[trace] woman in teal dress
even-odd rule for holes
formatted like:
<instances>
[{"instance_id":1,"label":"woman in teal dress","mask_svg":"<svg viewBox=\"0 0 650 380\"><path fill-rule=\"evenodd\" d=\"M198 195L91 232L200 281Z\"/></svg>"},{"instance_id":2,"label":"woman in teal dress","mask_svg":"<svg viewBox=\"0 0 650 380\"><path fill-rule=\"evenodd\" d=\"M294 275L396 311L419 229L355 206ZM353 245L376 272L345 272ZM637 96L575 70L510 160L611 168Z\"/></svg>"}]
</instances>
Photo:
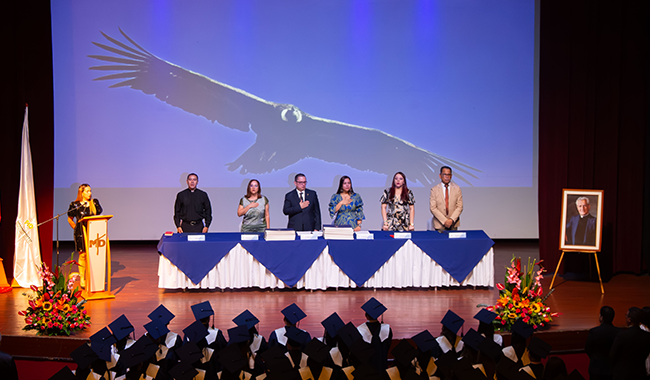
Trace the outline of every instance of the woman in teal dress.
<instances>
[{"instance_id":1,"label":"woman in teal dress","mask_svg":"<svg viewBox=\"0 0 650 380\"><path fill-rule=\"evenodd\" d=\"M261 186L258 180L253 179L249 181L247 188L247 194L240 200L237 212L238 217L243 217L241 232L263 232L270 227L269 203L267 198L261 194Z\"/></svg>"},{"instance_id":2,"label":"woman in teal dress","mask_svg":"<svg viewBox=\"0 0 650 380\"><path fill-rule=\"evenodd\" d=\"M340 180L338 189L336 194L332 195L329 205L329 213L331 218L336 217L334 221L334 225L339 226L351 226L355 231L359 231L361 228L361 224L365 217L363 211L363 202L359 194L355 193L353 190L350 177L346 176L342 176Z\"/></svg>"}]
</instances>

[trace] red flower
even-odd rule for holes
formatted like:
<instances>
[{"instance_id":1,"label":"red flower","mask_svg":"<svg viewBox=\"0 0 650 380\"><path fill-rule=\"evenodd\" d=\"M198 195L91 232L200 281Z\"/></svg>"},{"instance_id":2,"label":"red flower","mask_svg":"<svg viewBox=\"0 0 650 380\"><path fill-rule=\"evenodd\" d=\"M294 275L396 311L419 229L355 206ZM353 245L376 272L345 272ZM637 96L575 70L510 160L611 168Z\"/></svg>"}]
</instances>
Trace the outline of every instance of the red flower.
<instances>
[{"instance_id":1,"label":"red flower","mask_svg":"<svg viewBox=\"0 0 650 380\"><path fill-rule=\"evenodd\" d=\"M518 272L521 272L521 262L520 258L517 258L516 261L516 268Z\"/></svg>"},{"instance_id":2,"label":"red flower","mask_svg":"<svg viewBox=\"0 0 650 380\"><path fill-rule=\"evenodd\" d=\"M36 292L38 292L38 288L34 285L32 285L30 286L31 290L32 290Z\"/></svg>"},{"instance_id":3,"label":"red flower","mask_svg":"<svg viewBox=\"0 0 650 380\"><path fill-rule=\"evenodd\" d=\"M499 291L500 289L500 291L505 289L505 286L503 284L497 283L496 286Z\"/></svg>"}]
</instances>

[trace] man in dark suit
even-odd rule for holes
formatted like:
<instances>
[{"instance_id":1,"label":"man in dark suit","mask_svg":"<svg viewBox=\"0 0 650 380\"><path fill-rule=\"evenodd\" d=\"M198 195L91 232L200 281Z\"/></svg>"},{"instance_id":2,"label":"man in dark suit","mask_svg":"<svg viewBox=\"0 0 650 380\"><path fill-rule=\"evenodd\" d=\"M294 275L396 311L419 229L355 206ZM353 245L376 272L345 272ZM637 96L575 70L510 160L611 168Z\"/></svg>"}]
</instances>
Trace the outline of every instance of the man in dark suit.
<instances>
[{"instance_id":1,"label":"man in dark suit","mask_svg":"<svg viewBox=\"0 0 650 380\"><path fill-rule=\"evenodd\" d=\"M626 314L626 320L628 328L624 329L616 336L610 352L610 357L613 373L613 380L633 380L637 379L641 380L646 379L646 374L645 361L650 353L650 333L642 330L640 327L640 322L642 313L640 309L636 307L631 307Z\"/></svg>"},{"instance_id":2,"label":"man in dark suit","mask_svg":"<svg viewBox=\"0 0 650 380\"><path fill-rule=\"evenodd\" d=\"M590 202L588 197L579 197L576 201L576 205L579 215L576 215L569 220L566 227L566 243L570 245L577 245L596 246L596 218L589 213L590 209Z\"/></svg>"},{"instance_id":3,"label":"man in dark suit","mask_svg":"<svg viewBox=\"0 0 650 380\"><path fill-rule=\"evenodd\" d=\"M585 346L585 351L590 359L589 367L588 371L590 375L590 379L597 380L612 380L612 370L609 364L609 354L615 338L621 329L612 325L615 314L614 309L608 306L603 306L600 310L600 315L599 317L600 325L589 330Z\"/></svg>"},{"instance_id":4,"label":"man in dark suit","mask_svg":"<svg viewBox=\"0 0 650 380\"><path fill-rule=\"evenodd\" d=\"M315 191L306 188L307 181L304 174L298 173L294 179L295 189L286 194L283 209L283 213L289 217L287 228L293 229L297 231L313 231L321 229L321 222L320 207L317 195Z\"/></svg>"}]
</instances>

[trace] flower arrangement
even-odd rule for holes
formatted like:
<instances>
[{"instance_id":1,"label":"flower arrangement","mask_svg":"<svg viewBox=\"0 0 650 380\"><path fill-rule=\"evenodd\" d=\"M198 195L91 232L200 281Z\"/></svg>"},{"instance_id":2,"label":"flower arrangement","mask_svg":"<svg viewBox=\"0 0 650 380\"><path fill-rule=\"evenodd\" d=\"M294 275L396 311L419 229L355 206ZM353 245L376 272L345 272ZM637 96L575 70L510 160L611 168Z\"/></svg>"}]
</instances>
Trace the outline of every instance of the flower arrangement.
<instances>
[{"instance_id":1,"label":"flower arrangement","mask_svg":"<svg viewBox=\"0 0 650 380\"><path fill-rule=\"evenodd\" d=\"M75 286L75 282L80 275L76 274L70 276L60 268L67 266L74 264L79 264L71 260L56 268L53 274L46 264L42 263L38 271L40 277L43 281L43 286L39 288L32 284L31 288L35 294L29 297L29 307L17 314L25 317L25 325L22 330L36 330L38 335L69 335L76 331L80 331L90 326L90 318L83 306L86 301L81 298L81 290Z\"/></svg>"},{"instance_id":2,"label":"flower arrangement","mask_svg":"<svg viewBox=\"0 0 650 380\"><path fill-rule=\"evenodd\" d=\"M498 330L509 331L514 323L519 319L537 329L546 325L560 314L551 312L545 301L552 291L543 297L543 289L541 283L545 269L541 264L542 261L538 262L528 260L528 264L522 268L521 259L513 256L510 267L507 267L504 284L496 284L499 294L499 298L494 306L487 306L488 310L497 313L494 323ZM539 266L539 270L534 271L535 264Z\"/></svg>"}]
</instances>

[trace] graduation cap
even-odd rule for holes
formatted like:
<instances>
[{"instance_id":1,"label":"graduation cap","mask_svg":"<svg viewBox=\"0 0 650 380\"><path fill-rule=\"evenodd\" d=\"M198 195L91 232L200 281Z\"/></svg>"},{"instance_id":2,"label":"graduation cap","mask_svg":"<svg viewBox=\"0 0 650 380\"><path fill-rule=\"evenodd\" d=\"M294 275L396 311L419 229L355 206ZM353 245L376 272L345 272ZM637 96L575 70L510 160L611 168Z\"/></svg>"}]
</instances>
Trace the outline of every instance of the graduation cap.
<instances>
[{"instance_id":1,"label":"graduation cap","mask_svg":"<svg viewBox=\"0 0 650 380\"><path fill-rule=\"evenodd\" d=\"M248 360L242 353L238 345L234 344L231 344L219 351L219 361L228 371L232 373L236 373L248 364Z\"/></svg>"},{"instance_id":2,"label":"graduation cap","mask_svg":"<svg viewBox=\"0 0 650 380\"><path fill-rule=\"evenodd\" d=\"M416 344L418 348L422 353L427 352L435 347L438 343L432 335L428 330L425 330L420 333L412 337L412 339Z\"/></svg>"},{"instance_id":3,"label":"graduation cap","mask_svg":"<svg viewBox=\"0 0 650 380\"><path fill-rule=\"evenodd\" d=\"M126 337L132 332L134 331L134 328L124 314L122 315L109 324L109 329L110 328L113 334L118 341Z\"/></svg>"},{"instance_id":4,"label":"graduation cap","mask_svg":"<svg viewBox=\"0 0 650 380\"><path fill-rule=\"evenodd\" d=\"M316 338L313 338L306 346L303 352L316 362L320 364L324 362L327 357L329 353L330 348L322 342Z\"/></svg>"},{"instance_id":5,"label":"graduation cap","mask_svg":"<svg viewBox=\"0 0 650 380\"><path fill-rule=\"evenodd\" d=\"M99 358L105 361L111 361L111 345L117 341L108 328L105 327L90 337L92 350L97 354Z\"/></svg>"},{"instance_id":6,"label":"graduation cap","mask_svg":"<svg viewBox=\"0 0 650 380\"><path fill-rule=\"evenodd\" d=\"M142 335L133 345L127 349L120 355L120 359L126 368L130 368L135 366L140 363L148 359L155 354L158 349L158 345L147 336Z\"/></svg>"},{"instance_id":7,"label":"graduation cap","mask_svg":"<svg viewBox=\"0 0 650 380\"><path fill-rule=\"evenodd\" d=\"M181 361L190 364L194 363L200 360L204 356L201 349L193 342L187 342L180 347L176 349L175 352L178 356Z\"/></svg>"},{"instance_id":8,"label":"graduation cap","mask_svg":"<svg viewBox=\"0 0 650 380\"><path fill-rule=\"evenodd\" d=\"M229 343L236 343L245 342L250 339L249 328L245 325L240 325L233 328L228 329Z\"/></svg>"},{"instance_id":9,"label":"graduation cap","mask_svg":"<svg viewBox=\"0 0 650 380\"><path fill-rule=\"evenodd\" d=\"M293 303L281 311L281 312L290 323L295 325L297 322L305 318L306 314L294 303Z\"/></svg>"},{"instance_id":10,"label":"graduation cap","mask_svg":"<svg viewBox=\"0 0 650 380\"><path fill-rule=\"evenodd\" d=\"M150 337L155 340L158 339L166 334L170 331L165 324L164 324L159 320L152 320L152 321L144 325L144 327L147 331Z\"/></svg>"},{"instance_id":11,"label":"graduation cap","mask_svg":"<svg viewBox=\"0 0 650 380\"><path fill-rule=\"evenodd\" d=\"M533 333L534 332L534 328L530 325L524 322L520 319L519 318L512 326L512 330L511 328L512 333L515 333L519 335L525 339L528 339Z\"/></svg>"},{"instance_id":12,"label":"graduation cap","mask_svg":"<svg viewBox=\"0 0 650 380\"><path fill-rule=\"evenodd\" d=\"M467 357L463 357L455 362L453 366L453 371L456 376L460 379L467 380L483 380L488 379L481 370L473 367L472 362Z\"/></svg>"},{"instance_id":13,"label":"graduation cap","mask_svg":"<svg viewBox=\"0 0 650 380\"><path fill-rule=\"evenodd\" d=\"M208 335L208 331L206 327L198 320L197 320L191 324L186 328L182 331L187 339L192 342L197 343Z\"/></svg>"},{"instance_id":14,"label":"graduation cap","mask_svg":"<svg viewBox=\"0 0 650 380\"><path fill-rule=\"evenodd\" d=\"M384 371L379 372L379 371L370 365L366 364L363 364L356 366L352 374L354 377L354 379L373 380L381 380L385 379L386 372Z\"/></svg>"},{"instance_id":15,"label":"graduation cap","mask_svg":"<svg viewBox=\"0 0 650 380\"><path fill-rule=\"evenodd\" d=\"M477 351L479 350L479 345L485 338L475 330L471 327L470 329L465 335L462 340L463 340L464 344L472 348Z\"/></svg>"},{"instance_id":16,"label":"graduation cap","mask_svg":"<svg viewBox=\"0 0 650 380\"><path fill-rule=\"evenodd\" d=\"M380 315L384 313L387 309L386 307L373 297L369 300L363 305L360 307L373 319L378 319Z\"/></svg>"},{"instance_id":17,"label":"graduation cap","mask_svg":"<svg viewBox=\"0 0 650 380\"><path fill-rule=\"evenodd\" d=\"M406 339L402 339L392 350L392 354L403 366L409 367L412 361L418 354L418 350L409 343Z\"/></svg>"},{"instance_id":18,"label":"graduation cap","mask_svg":"<svg viewBox=\"0 0 650 380\"><path fill-rule=\"evenodd\" d=\"M260 354L266 365L271 372L281 373L289 370L293 368L290 361L286 355L285 357L285 352L279 345L275 345L264 352Z\"/></svg>"},{"instance_id":19,"label":"graduation cap","mask_svg":"<svg viewBox=\"0 0 650 380\"><path fill-rule=\"evenodd\" d=\"M75 375L70 369L68 366L65 366L51 377L50 376L49 380L72 380L76 379Z\"/></svg>"},{"instance_id":20,"label":"graduation cap","mask_svg":"<svg viewBox=\"0 0 650 380\"><path fill-rule=\"evenodd\" d=\"M308 333L300 329L293 326L287 326L285 329L285 335L288 339L289 344L294 347L298 347L302 345L302 342L305 342L308 338Z\"/></svg>"},{"instance_id":21,"label":"graduation cap","mask_svg":"<svg viewBox=\"0 0 650 380\"><path fill-rule=\"evenodd\" d=\"M494 362L496 363L502 354L502 348L500 345L489 339L485 339L480 342L478 346L480 351L488 357Z\"/></svg>"},{"instance_id":22,"label":"graduation cap","mask_svg":"<svg viewBox=\"0 0 650 380\"><path fill-rule=\"evenodd\" d=\"M338 330L338 335L347 347L352 347L353 343L362 338L362 337L357 328L350 322Z\"/></svg>"},{"instance_id":23,"label":"graduation cap","mask_svg":"<svg viewBox=\"0 0 650 380\"><path fill-rule=\"evenodd\" d=\"M533 336L528 346L528 351L539 358L546 358L551 350L552 346L541 339L535 336Z\"/></svg>"},{"instance_id":24,"label":"graduation cap","mask_svg":"<svg viewBox=\"0 0 650 380\"><path fill-rule=\"evenodd\" d=\"M455 334L457 334L459 329L460 329L464 322L464 319L463 319L451 310L449 309L441 321L442 324Z\"/></svg>"},{"instance_id":25,"label":"graduation cap","mask_svg":"<svg viewBox=\"0 0 650 380\"><path fill-rule=\"evenodd\" d=\"M165 325L166 325L176 316L168 310L165 306L161 304L155 310L151 312L148 316L151 320L158 320L164 324Z\"/></svg>"},{"instance_id":26,"label":"graduation cap","mask_svg":"<svg viewBox=\"0 0 650 380\"><path fill-rule=\"evenodd\" d=\"M375 350L370 344L366 342L362 339L358 339L350 346L349 346L351 354L355 356L361 363L369 363L370 359L375 352Z\"/></svg>"},{"instance_id":27,"label":"graduation cap","mask_svg":"<svg viewBox=\"0 0 650 380\"><path fill-rule=\"evenodd\" d=\"M497 316L498 314L488 310L484 308L479 311L473 318L483 323L487 324L491 324Z\"/></svg>"},{"instance_id":28,"label":"graduation cap","mask_svg":"<svg viewBox=\"0 0 650 380\"><path fill-rule=\"evenodd\" d=\"M190 380L194 378L199 372L191 365L185 362L181 362L176 364L173 368L169 370L169 374L173 376L174 379L181 380Z\"/></svg>"},{"instance_id":29,"label":"graduation cap","mask_svg":"<svg viewBox=\"0 0 650 380\"><path fill-rule=\"evenodd\" d=\"M335 312L321 322L322 325L326 330L330 337L335 337L340 329L345 326L345 324L338 314Z\"/></svg>"},{"instance_id":30,"label":"graduation cap","mask_svg":"<svg viewBox=\"0 0 650 380\"><path fill-rule=\"evenodd\" d=\"M99 358L97 354L93 350L87 343L83 343L83 344L73 351L72 351L70 355L77 364L79 368L85 368L89 366L93 362Z\"/></svg>"},{"instance_id":31,"label":"graduation cap","mask_svg":"<svg viewBox=\"0 0 650 380\"><path fill-rule=\"evenodd\" d=\"M190 306L196 320L200 320L209 317L214 314L214 312L209 301L206 301L201 303Z\"/></svg>"},{"instance_id":32,"label":"graduation cap","mask_svg":"<svg viewBox=\"0 0 650 380\"><path fill-rule=\"evenodd\" d=\"M259 323L259 319L254 316L249 310L246 310L240 314L232 320L237 326L246 325L249 330Z\"/></svg>"}]
</instances>

